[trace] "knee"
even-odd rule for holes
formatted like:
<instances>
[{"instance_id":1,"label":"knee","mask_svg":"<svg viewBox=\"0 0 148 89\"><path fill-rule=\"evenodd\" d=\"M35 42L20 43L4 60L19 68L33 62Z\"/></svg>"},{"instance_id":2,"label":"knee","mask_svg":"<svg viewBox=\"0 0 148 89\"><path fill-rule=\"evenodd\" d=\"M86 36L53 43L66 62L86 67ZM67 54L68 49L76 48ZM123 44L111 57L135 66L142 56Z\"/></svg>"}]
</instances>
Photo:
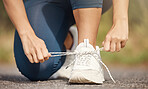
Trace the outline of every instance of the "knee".
<instances>
[{"instance_id":1,"label":"knee","mask_svg":"<svg viewBox=\"0 0 148 89\"><path fill-rule=\"evenodd\" d=\"M37 70L40 69L36 67L36 68L33 69L29 68L31 69L27 68L23 68L19 66L18 68L20 73L24 76L31 81L41 81L48 80L49 76L50 77L49 73L45 73L44 71Z\"/></svg>"},{"instance_id":2,"label":"knee","mask_svg":"<svg viewBox=\"0 0 148 89\"><path fill-rule=\"evenodd\" d=\"M47 76L41 76L38 74L23 74L22 72L23 75L31 81L43 81L48 80L49 77Z\"/></svg>"}]
</instances>

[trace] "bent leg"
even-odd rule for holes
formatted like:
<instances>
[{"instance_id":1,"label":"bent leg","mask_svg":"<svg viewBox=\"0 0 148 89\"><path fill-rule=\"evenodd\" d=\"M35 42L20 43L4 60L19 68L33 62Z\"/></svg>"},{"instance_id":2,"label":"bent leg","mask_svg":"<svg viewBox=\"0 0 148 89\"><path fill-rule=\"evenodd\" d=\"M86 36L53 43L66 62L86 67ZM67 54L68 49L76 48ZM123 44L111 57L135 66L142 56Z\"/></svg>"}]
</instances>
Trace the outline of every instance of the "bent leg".
<instances>
[{"instance_id":1,"label":"bent leg","mask_svg":"<svg viewBox=\"0 0 148 89\"><path fill-rule=\"evenodd\" d=\"M99 25L99 24L101 16L102 8L103 0L85 0L87 1L83 0L71 0L71 3L73 7L73 11L76 22L76 23L78 30L78 38L79 36L78 43L84 42L82 41L85 39L89 39L91 45L92 44L94 47L94 49L96 45L96 41Z\"/></svg>"},{"instance_id":2,"label":"bent leg","mask_svg":"<svg viewBox=\"0 0 148 89\"><path fill-rule=\"evenodd\" d=\"M76 24L78 28L78 34L79 40L78 44L79 43L83 42L84 39L89 39L91 45L92 44L94 47L94 49L96 45L96 41L99 25L100 20L101 16L101 13L102 9L100 8L82 8L84 9L80 8L82 9L76 9L72 12L74 12L74 16L76 21Z\"/></svg>"},{"instance_id":3,"label":"bent leg","mask_svg":"<svg viewBox=\"0 0 148 89\"><path fill-rule=\"evenodd\" d=\"M102 6L102 14L104 14L109 8L110 10L110 8L112 4L112 0L105 0L101 1L103 0L89 1L89 2L86 0L85 1L84 3L83 0L80 0L76 2L75 0L71 0L71 3L73 7L73 9L75 9L82 8L80 9L84 8L82 9L87 8L94 8L92 7L97 8L101 8ZM65 45L67 49L70 49L72 42L72 38L69 34L66 38ZM73 13L77 15L75 15L76 17L74 18L78 18L78 13L77 12L79 11L73 11L76 13ZM82 39L85 38L84 36L81 40L80 38L81 41L79 43L84 40ZM99 19L97 19L98 21L96 22L99 22L100 16ZM93 9L94 12L98 12L96 11ZM96 44L92 42L90 42L93 44ZM88 14L88 10L87 13L85 14ZM99 14L97 15L100 15L100 11ZM96 23L97 25L96 26L98 25L98 23ZM82 32L85 34L87 33ZM96 4L93 3L94 1L95 3ZM83 20L82 24L84 22ZM95 29L96 28L98 27L95 27ZM80 34L79 37L81 36ZM82 4L83 2L83 6ZM103 3L103 7L102 5ZM80 12L82 12L81 10ZM88 16L87 18L89 18ZM79 22L78 20L77 22ZM96 40L95 38L94 40ZM94 32L95 34L95 31ZM80 33L81 35L81 32Z\"/></svg>"},{"instance_id":4,"label":"bent leg","mask_svg":"<svg viewBox=\"0 0 148 89\"><path fill-rule=\"evenodd\" d=\"M56 3L55 5L50 4L52 3L47 3L47 1L43 0L33 1L35 0L27 0L29 1L25 2L25 6L28 18L30 23L33 28L36 35L44 41L49 52L52 51L65 51L64 42L66 36L68 31L68 29L66 29L70 27L70 25L64 25L65 21L65 12L62 8L56 7ZM24 53L21 41L17 31L15 32L14 47L14 53L17 66L20 72L26 77L31 80L46 80L62 66L65 60L65 57L59 57L51 58L43 63L30 63L25 54ZM58 35L61 29L63 31L61 35ZM51 13L46 13L47 11L47 10ZM66 30L63 30L64 28ZM48 15L48 19L47 17Z\"/></svg>"}]
</instances>

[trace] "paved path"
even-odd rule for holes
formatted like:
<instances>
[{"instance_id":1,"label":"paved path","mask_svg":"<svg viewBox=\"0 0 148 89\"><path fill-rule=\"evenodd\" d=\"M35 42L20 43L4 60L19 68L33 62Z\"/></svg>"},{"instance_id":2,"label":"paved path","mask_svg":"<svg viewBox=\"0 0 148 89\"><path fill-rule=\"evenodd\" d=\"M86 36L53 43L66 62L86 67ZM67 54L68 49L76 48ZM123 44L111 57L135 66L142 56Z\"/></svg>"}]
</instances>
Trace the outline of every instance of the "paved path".
<instances>
[{"instance_id":1,"label":"paved path","mask_svg":"<svg viewBox=\"0 0 148 89\"><path fill-rule=\"evenodd\" d=\"M148 68L144 67L129 68L119 67L112 67L111 70L112 74L114 77L117 83L115 84L113 83L106 72L105 73L105 78L106 80L103 85L99 85L81 84L68 84L67 81L69 80L65 79L55 79L57 80L52 79L47 81L44 81L32 82L27 79L19 73L16 67L17 66L0 65L0 89L148 89Z\"/></svg>"}]
</instances>

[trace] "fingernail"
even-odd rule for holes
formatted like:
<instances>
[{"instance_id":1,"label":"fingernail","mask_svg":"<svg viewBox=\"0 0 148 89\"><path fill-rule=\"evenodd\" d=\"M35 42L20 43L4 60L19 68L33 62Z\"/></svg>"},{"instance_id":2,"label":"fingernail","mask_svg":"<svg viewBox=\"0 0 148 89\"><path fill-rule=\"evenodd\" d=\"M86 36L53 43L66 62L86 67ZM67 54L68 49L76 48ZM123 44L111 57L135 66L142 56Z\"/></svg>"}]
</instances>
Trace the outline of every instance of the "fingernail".
<instances>
[{"instance_id":1,"label":"fingernail","mask_svg":"<svg viewBox=\"0 0 148 89\"><path fill-rule=\"evenodd\" d=\"M31 63L34 63L32 60Z\"/></svg>"},{"instance_id":2,"label":"fingernail","mask_svg":"<svg viewBox=\"0 0 148 89\"><path fill-rule=\"evenodd\" d=\"M50 52L49 54L48 54L50 58L51 56Z\"/></svg>"},{"instance_id":3,"label":"fingernail","mask_svg":"<svg viewBox=\"0 0 148 89\"><path fill-rule=\"evenodd\" d=\"M39 63L39 61L34 62L37 63Z\"/></svg>"}]
</instances>

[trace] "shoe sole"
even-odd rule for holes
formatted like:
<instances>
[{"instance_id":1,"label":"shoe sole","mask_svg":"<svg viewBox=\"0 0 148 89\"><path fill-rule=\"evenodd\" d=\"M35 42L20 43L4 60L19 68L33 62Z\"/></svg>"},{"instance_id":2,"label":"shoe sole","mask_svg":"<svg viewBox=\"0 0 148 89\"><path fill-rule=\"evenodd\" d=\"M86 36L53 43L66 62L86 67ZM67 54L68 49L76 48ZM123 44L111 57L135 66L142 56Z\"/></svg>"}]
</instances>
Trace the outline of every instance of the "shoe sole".
<instances>
[{"instance_id":1,"label":"shoe sole","mask_svg":"<svg viewBox=\"0 0 148 89\"><path fill-rule=\"evenodd\" d=\"M99 76L95 74L94 75L92 74L96 71L90 70L73 70L70 77L69 82L70 83L89 83L102 84L104 80L104 77L100 78L99 77ZM93 77L94 76L96 77Z\"/></svg>"}]
</instances>

